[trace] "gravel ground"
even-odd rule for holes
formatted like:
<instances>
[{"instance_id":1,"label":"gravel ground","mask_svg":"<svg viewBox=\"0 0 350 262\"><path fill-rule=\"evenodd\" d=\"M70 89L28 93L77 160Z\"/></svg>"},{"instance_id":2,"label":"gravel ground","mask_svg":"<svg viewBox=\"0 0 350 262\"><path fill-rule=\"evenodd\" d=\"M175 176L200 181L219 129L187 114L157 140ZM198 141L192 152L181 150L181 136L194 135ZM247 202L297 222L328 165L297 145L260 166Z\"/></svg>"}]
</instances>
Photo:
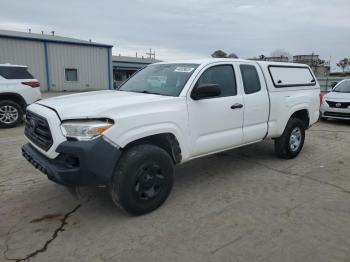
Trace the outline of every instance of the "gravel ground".
<instances>
[{"instance_id":1,"label":"gravel ground","mask_svg":"<svg viewBox=\"0 0 350 262\"><path fill-rule=\"evenodd\" d=\"M25 143L22 126L0 132L0 261L21 261L25 260L36 261L223 261L350 261L350 123L331 121L318 123L308 131L305 146L298 158L291 160L280 160L274 156L272 140L196 160L178 167L174 190L164 205L153 213L138 217L130 217L114 207L104 188L80 188L78 198L64 187L52 183L42 174L33 168L20 154L20 146Z\"/></svg>"}]
</instances>

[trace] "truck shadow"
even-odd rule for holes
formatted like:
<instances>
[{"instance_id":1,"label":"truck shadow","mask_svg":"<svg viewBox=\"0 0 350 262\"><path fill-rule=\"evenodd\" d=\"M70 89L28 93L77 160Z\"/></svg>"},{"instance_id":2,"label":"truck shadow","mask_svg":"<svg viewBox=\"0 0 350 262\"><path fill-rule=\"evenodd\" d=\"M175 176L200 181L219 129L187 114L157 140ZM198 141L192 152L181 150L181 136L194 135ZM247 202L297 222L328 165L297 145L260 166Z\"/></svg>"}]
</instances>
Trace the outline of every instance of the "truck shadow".
<instances>
[{"instance_id":1,"label":"truck shadow","mask_svg":"<svg viewBox=\"0 0 350 262\"><path fill-rule=\"evenodd\" d=\"M234 149L226 151L213 155L193 160L176 167L175 174L175 184L169 198L166 203L183 198L180 196L186 192L195 191L206 190L206 184L211 183L215 184L216 179L217 180L223 181L228 178L235 180L235 176L238 180L243 176L249 176L252 169L257 168L248 159L254 159L254 161L269 162L275 162L284 161L277 158L276 157L273 150L273 141L269 140L258 144L251 145L241 148ZM87 198L90 199L90 204L91 212L97 205L99 209L104 206L106 213L113 212L118 216L125 213L118 209L112 202L109 196L107 188L83 188L84 193L83 198ZM95 203L91 205L92 201Z\"/></svg>"}]
</instances>

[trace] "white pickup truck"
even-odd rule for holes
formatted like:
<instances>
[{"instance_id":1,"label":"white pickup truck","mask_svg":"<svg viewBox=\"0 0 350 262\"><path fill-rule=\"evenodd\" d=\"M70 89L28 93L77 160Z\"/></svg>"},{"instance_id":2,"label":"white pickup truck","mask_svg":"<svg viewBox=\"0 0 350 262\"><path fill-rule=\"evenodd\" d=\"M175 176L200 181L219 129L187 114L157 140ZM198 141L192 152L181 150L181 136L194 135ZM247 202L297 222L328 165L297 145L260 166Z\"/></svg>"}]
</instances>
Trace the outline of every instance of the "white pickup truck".
<instances>
[{"instance_id":1,"label":"white pickup truck","mask_svg":"<svg viewBox=\"0 0 350 262\"><path fill-rule=\"evenodd\" d=\"M174 178L174 166L193 159L254 143L270 138L275 139L275 150L278 156L284 158L292 158L297 156L303 147L306 129L319 120L320 90L315 77L307 65L284 63L260 62L235 59L207 59L153 64L141 70L116 90L102 91L71 95L41 100L29 106L27 110L25 134L29 142L22 147L23 156L52 180L58 183L69 186L84 185L103 185L108 187L112 200L129 213L137 215L149 212L159 207L166 199L172 189Z\"/></svg>"}]
</instances>

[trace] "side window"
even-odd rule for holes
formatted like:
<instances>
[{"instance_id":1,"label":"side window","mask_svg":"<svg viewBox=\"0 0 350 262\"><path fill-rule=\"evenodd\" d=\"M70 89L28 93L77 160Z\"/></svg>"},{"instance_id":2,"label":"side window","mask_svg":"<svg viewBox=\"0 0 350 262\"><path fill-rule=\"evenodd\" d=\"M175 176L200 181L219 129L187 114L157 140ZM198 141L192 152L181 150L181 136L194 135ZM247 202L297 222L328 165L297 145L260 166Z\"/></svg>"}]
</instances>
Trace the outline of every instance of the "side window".
<instances>
[{"instance_id":1,"label":"side window","mask_svg":"<svg viewBox=\"0 0 350 262\"><path fill-rule=\"evenodd\" d=\"M234 70L232 66L233 65L218 65L207 69L200 77L197 82L197 85L202 84L216 84L220 85L221 93L220 97L233 96L237 94L236 82Z\"/></svg>"},{"instance_id":2,"label":"side window","mask_svg":"<svg viewBox=\"0 0 350 262\"><path fill-rule=\"evenodd\" d=\"M285 66L273 65L269 65L268 68L275 87L277 88L305 86L316 86L316 81L312 73L310 68L305 66Z\"/></svg>"},{"instance_id":3,"label":"side window","mask_svg":"<svg viewBox=\"0 0 350 262\"><path fill-rule=\"evenodd\" d=\"M243 65L243 63L240 67L243 83L245 94L250 94L258 92L261 90L260 80L256 69L255 66L251 65Z\"/></svg>"}]
</instances>

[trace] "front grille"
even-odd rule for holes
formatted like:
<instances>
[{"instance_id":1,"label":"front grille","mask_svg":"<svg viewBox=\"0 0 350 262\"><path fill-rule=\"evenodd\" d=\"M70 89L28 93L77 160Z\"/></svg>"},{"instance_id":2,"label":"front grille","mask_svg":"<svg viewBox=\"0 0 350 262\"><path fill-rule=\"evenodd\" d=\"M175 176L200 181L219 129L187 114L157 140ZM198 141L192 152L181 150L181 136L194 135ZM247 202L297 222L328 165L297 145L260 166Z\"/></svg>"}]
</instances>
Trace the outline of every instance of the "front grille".
<instances>
[{"instance_id":1,"label":"front grille","mask_svg":"<svg viewBox=\"0 0 350 262\"><path fill-rule=\"evenodd\" d=\"M326 100L327 103L330 107L335 108L346 108L350 107L350 102L338 102L330 101Z\"/></svg>"},{"instance_id":2,"label":"front grille","mask_svg":"<svg viewBox=\"0 0 350 262\"><path fill-rule=\"evenodd\" d=\"M53 141L49 125L46 119L34 113L27 110L26 115L25 130L25 134L29 140L42 149L46 151L52 146L53 142Z\"/></svg>"},{"instance_id":3,"label":"front grille","mask_svg":"<svg viewBox=\"0 0 350 262\"><path fill-rule=\"evenodd\" d=\"M325 111L324 116L336 117L349 118L350 120L350 113L346 113L332 112L326 112Z\"/></svg>"}]
</instances>

